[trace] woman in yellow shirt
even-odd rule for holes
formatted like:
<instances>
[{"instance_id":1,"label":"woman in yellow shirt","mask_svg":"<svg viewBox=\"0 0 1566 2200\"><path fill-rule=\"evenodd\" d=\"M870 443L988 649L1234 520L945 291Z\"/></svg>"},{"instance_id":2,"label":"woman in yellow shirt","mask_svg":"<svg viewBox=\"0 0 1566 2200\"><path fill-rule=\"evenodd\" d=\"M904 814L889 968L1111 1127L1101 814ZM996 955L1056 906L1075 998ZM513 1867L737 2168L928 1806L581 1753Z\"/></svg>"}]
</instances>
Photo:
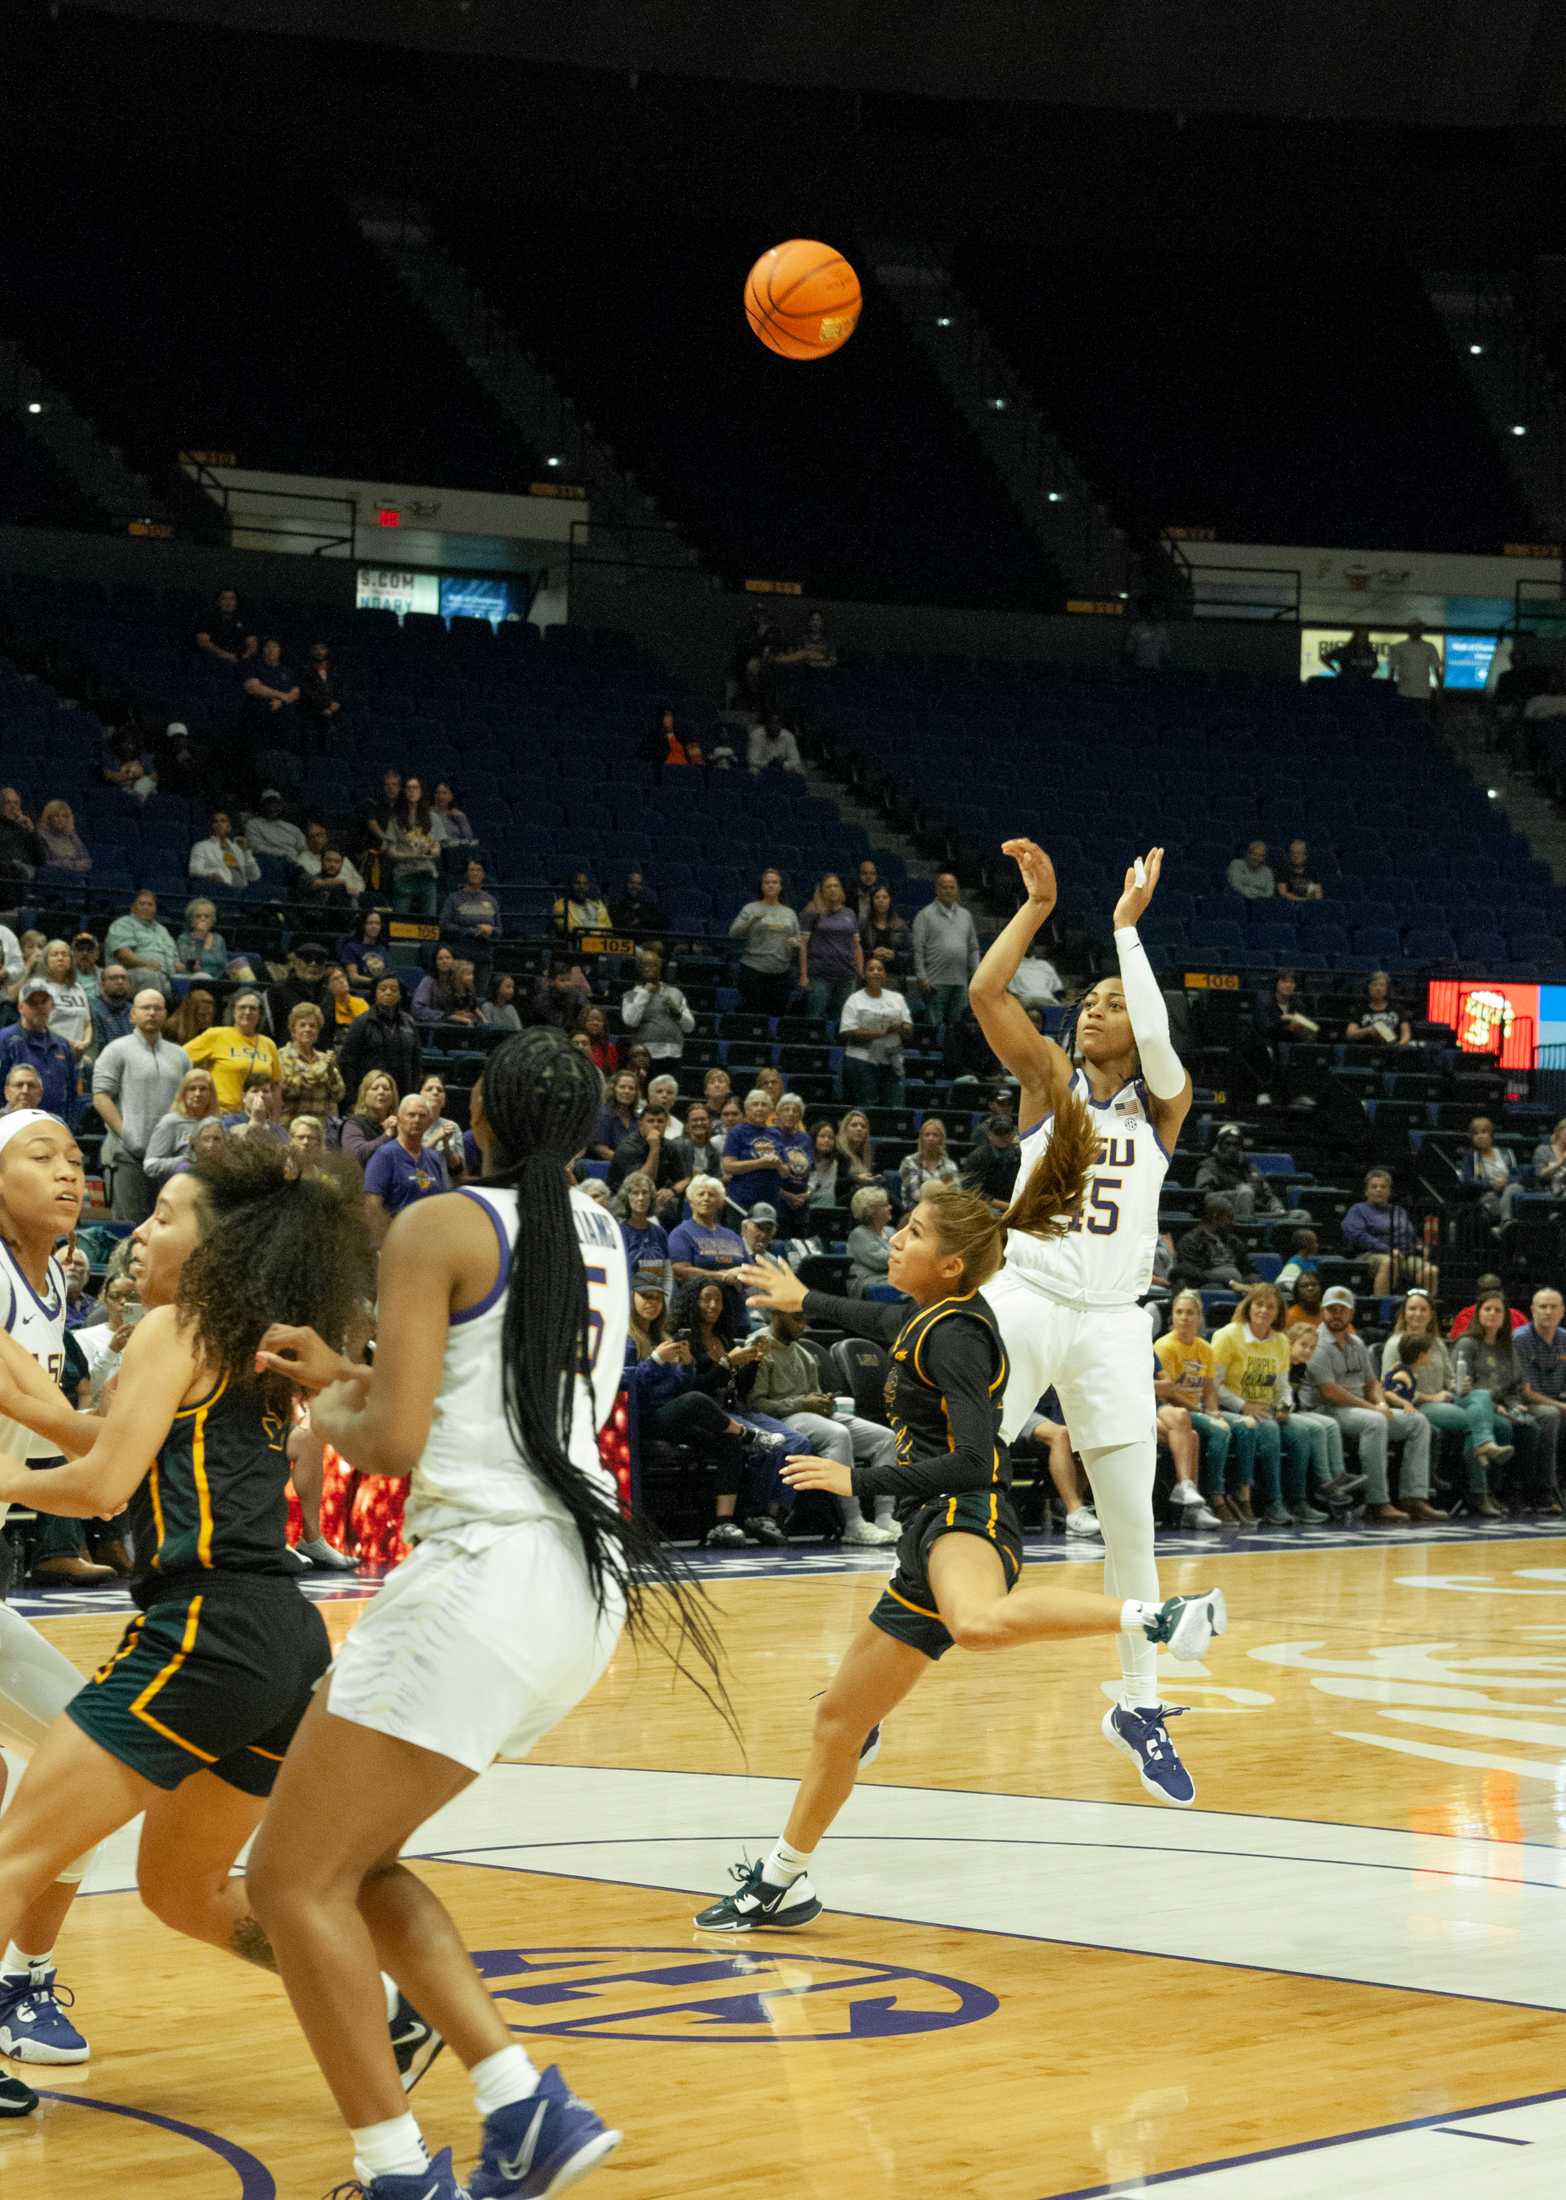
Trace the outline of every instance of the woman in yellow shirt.
<instances>
[{"instance_id":1,"label":"woman in yellow shirt","mask_svg":"<svg viewBox=\"0 0 1566 2200\"><path fill-rule=\"evenodd\" d=\"M260 994L244 990L235 995L230 1005L231 1021L199 1033L184 1044L192 1064L210 1068L222 1114L236 1114L241 1111L247 1081L256 1073L268 1077L281 1090L281 1067L279 1053L274 1041L259 1029L262 1006Z\"/></svg>"},{"instance_id":2,"label":"woman in yellow shirt","mask_svg":"<svg viewBox=\"0 0 1566 2200\"><path fill-rule=\"evenodd\" d=\"M1232 1320L1214 1339L1215 1368L1221 1390L1232 1395L1255 1435L1254 1477L1265 1506L1259 1518L1270 1527L1305 1524L1325 1517L1306 1503L1306 1481L1314 1447L1310 1430L1291 1428L1290 1350L1284 1329L1284 1305L1275 1286L1261 1283L1245 1295Z\"/></svg>"},{"instance_id":3,"label":"woman in yellow shirt","mask_svg":"<svg viewBox=\"0 0 1566 2200\"><path fill-rule=\"evenodd\" d=\"M1213 1346L1199 1333L1204 1311L1199 1293L1187 1290L1177 1294L1171 1305L1171 1328L1154 1346L1160 1372L1155 1378L1155 1396L1158 1404L1184 1407L1201 1440L1202 1482L1208 1501L1220 1520L1234 1521L1242 1517L1237 1504L1226 1495L1226 1477L1233 1467L1235 1499L1242 1498L1249 1513L1249 1470L1255 1442L1246 1442L1243 1454L1235 1444L1230 1421L1223 1416L1218 1396ZM1173 1492L1179 1501L1181 1484Z\"/></svg>"},{"instance_id":4,"label":"woman in yellow shirt","mask_svg":"<svg viewBox=\"0 0 1566 2200\"><path fill-rule=\"evenodd\" d=\"M352 993L346 970L340 963L328 967L326 974L327 989L332 1005L332 1023L335 1034L339 1036L360 1016L368 1011L368 1002Z\"/></svg>"}]
</instances>

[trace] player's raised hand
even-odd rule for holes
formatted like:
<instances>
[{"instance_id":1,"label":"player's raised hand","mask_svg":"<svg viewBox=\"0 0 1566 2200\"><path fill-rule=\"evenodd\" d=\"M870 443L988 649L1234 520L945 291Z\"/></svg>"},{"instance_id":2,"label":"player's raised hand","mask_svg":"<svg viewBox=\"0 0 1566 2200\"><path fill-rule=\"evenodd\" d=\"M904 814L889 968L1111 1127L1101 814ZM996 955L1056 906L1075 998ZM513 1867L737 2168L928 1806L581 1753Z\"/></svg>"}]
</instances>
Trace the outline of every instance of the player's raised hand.
<instances>
[{"instance_id":1,"label":"player's raised hand","mask_svg":"<svg viewBox=\"0 0 1566 2200\"><path fill-rule=\"evenodd\" d=\"M1052 908L1057 898L1057 885L1051 859L1034 840L1018 836L1002 843L1002 853L1011 857L1018 865L1030 901Z\"/></svg>"},{"instance_id":2,"label":"player's raised hand","mask_svg":"<svg viewBox=\"0 0 1566 2200\"><path fill-rule=\"evenodd\" d=\"M763 1258L739 1265L734 1271L745 1288L749 1302L768 1310L795 1313L802 1310L807 1288L787 1263L775 1258Z\"/></svg>"},{"instance_id":3,"label":"player's raised hand","mask_svg":"<svg viewBox=\"0 0 1566 2200\"><path fill-rule=\"evenodd\" d=\"M1162 847L1154 847L1143 857L1139 857L1126 869L1122 893L1113 911L1113 923L1116 928L1135 926L1150 904L1161 874L1164 851Z\"/></svg>"}]
</instances>

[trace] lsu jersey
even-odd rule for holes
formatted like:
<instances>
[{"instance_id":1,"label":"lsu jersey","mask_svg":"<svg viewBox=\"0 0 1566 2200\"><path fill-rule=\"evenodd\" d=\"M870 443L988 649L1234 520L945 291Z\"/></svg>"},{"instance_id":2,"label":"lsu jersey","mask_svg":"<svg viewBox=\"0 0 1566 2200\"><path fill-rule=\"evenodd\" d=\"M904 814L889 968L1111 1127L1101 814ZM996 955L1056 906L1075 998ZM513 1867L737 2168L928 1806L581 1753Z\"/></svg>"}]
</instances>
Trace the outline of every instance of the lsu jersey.
<instances>
[{"instance_id":1,"label":"lsu jersey","mask_svg":"<svg viewBox=\"0 0 1566 2200\"><path fill-rule=\"evenodd\" d=\"M1145 1295L1150 1283L1157 1240L1159 1201L1169 1159L1149 1116L1145 1086L1134 1080L1106 1101L1094 1100L1083 1070L1076 1070L1071 1088L1091 1110L1101 1134L1099 1157L1091 1169L1081 1210L1068 1233L1056 1239L1035 1239L1015 1230L1007 1232L1006 1269L1062 1303L1086 1309L1105 1309L1133 1303ZM1026 1130L1021 1141L1018 1192L1047 1148L1054 1120L1051 1114Z\"/></svg>"}]
</instances>

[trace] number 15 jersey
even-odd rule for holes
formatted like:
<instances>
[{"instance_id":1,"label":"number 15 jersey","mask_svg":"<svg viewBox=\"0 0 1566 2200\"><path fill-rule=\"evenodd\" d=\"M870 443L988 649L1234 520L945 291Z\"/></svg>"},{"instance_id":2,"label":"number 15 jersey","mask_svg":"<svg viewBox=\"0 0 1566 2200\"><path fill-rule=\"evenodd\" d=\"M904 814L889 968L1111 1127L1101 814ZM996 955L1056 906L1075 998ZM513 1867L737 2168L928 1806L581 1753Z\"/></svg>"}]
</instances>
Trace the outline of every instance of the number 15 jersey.
<instances>
[{"instance_id":1,"label":"number 15 jersey","mask_svg":"<svg viewBox=\"0 0 1566 2200\"><path fill-rule=\"evenodd\" d=\"M430 1432L410 1481L404 1525L410 1540L475 1528L508 1528L534 1518L572 1525L566 1508L534 1473L510 1430L505 1409L503 1328L517 1224L517 1194L509 1188L464 1190L451 1196L472 1199L490 1217L500 1254L497 1281L485 1298L467 1311L451 1315ZM589 1314L587 1365L575 1373L569 1455L578 1468L614 1496L614 1480L600 1462L596 1436L610 1416L621 1383L629 1319L629 1287L623 1238L616 1220L574 1187L569 1194L572 1237L558 1257L580 1259L587 1276Z\"/></svg>"},{"instance_id":2,"label":"number 15 jersey","mask_svg":"<svg viewBox=\"0 0 1566 2200\"><path fill-rule=\"evenodd\" d=\"M1147 1113L1147 1095L1140 1081L1127 1084L1107 1102L1094 1101L1084 1073L1078 1069L1070 1087L1090 1109L1101 1132L1100 1156L1090 1171L1081 1212L1066 1236L1044 1241L1011 1229L1007 1235L1005 1269L1064 1304L1087 1309L1104 1309L1134 1303L1145 1294L1150 1283L1157 1238L1159 1198L1170 1159ZM1019 1193L1049 1144L1054 1116L1048 1116L1027 1130L1021 1141L1017 1186Z\"/></svg>"}]
</instances>

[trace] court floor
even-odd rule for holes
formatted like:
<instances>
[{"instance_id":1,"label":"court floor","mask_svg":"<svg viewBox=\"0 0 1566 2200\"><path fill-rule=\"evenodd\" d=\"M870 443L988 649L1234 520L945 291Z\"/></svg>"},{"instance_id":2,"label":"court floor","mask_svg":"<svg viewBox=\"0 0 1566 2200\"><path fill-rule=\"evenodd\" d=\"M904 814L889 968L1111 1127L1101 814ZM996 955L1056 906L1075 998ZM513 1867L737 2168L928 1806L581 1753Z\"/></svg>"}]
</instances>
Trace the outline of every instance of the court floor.
<instances>
[{"instance_id":1,"label":"court floor","mask_svg":"<svg viewBox=\"0 0 1566 2200\"><path fill-rule=\"evenodd\" d=\"M609 2200L756 2200L786 2191L813 2200L1069 2200L1150 2189L1236 2200L1448 2193L1497 2200L1559 2194L1566 2147L1566 1540L1528 1529L1166 1546L1166 1590L1223 1582L1233 1625L1202 1667L1169 1667L1167 1700L1191 1707L1174 1730L1200 1789L1190 1812L1156 1806L1100 1736L1114 1646L1091 1643L982 1659L953 1652L889 1723L882 1753L822 1849L815 1877L828 1913L806 1931L715 1943L691 1930L691 1911L780 1829L816 1695L887 1569L877 1554L747 1560L712 1570L745 1752L690 1687L624 1649L598 1690L527 1765L505 1765L421 1830L409 1850L450 1905L511 2026L627 2133L620 2153L584 2188ZM62 1968L96 2052L86 2072L28 2072L49 2089L38 2116L0 2127L0 2187L21 2200L65 2200L112 2178L116 2193L210 2200L316 2200L349 2174L342 2133L274 1982L153 1924L136 1902L132 1830L102 1858L62 1942ZM85 1595L24 1606L85 1670L115 1639L121 1615ZM477 2131L463 2077L444 2057L415 2096L427 2137L472 2160ZM335 1632L365 1607L352 1587L323 1598ZM1056 1548L1050 1556L1098 1584L1091 1555Z\"/></svg>"}]
</instances>

